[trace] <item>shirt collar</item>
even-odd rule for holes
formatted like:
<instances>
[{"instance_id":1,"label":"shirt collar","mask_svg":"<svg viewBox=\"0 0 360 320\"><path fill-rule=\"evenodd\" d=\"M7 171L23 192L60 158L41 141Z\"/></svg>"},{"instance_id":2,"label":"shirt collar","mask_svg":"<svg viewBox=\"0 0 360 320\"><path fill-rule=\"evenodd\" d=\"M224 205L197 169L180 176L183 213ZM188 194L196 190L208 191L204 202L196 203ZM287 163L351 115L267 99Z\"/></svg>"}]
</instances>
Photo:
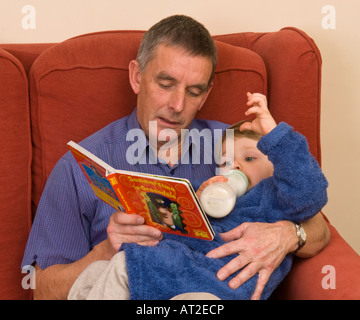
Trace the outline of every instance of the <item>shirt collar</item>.
<instances>
[{"instance_id":1,"label":"shirt collar","mask_svg":"<svg viewBox=\"0 0 360 320\"><path fill-rule=\"evenodd\" d=\"M147 156L148 152L154 152L152 147L151 147L147 138L138 121L136 111L137 113L137 108L135 108L129 117L127 125L128 131L133 130L141 130L143 138L138 142L140 146L137 151L141 153L136 156L140 163L145 163L149 160ZM195 147L191 148L192 142L192 137L191 135L184 138L189 142L184 144L185 149L182 152L181 160L186 156L187 161L191 160L192 154L195 150L196 153L200 152L199 148ZM193 120L190 125L187 133L191 132L192 129L196 129L196 123L195 125L196 120ZM140 131L135 131L138 137ZM132 141L130 141L130 144L135 143Z\"/></svg>"},{"instance_id":2,"label":"shirt collar","mask_svg":"<svg viewBox=\"0 0 360 320\"><path fill-rule=\"evenodd\" d=\"M137 109L135 106L135 108L131 114L130 115L128 119L127 126L128 126L128 130L135 129L141 129L140 125L137 118Z\"/></svg>"}]
</instances>

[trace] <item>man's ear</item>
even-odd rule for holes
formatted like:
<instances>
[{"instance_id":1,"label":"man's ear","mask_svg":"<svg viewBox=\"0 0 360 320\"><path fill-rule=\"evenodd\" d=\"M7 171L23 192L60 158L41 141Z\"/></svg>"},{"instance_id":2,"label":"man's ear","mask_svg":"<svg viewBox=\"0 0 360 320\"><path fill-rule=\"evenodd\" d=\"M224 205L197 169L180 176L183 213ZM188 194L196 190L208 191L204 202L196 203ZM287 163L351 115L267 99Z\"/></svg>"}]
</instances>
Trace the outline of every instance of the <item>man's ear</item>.
<instances>
[{"instance_id":1,"label":"man's ear","mask_svg":"<svg viewBox=\"0 0 360 320\"><path fill-rule=\"evenodd\" d=\"M129 65L129 81L132 88L135 94L138 94L140 89L141 73L139 65L137 61L136 60L132 60Z\"/></svg>"}]
</instances>

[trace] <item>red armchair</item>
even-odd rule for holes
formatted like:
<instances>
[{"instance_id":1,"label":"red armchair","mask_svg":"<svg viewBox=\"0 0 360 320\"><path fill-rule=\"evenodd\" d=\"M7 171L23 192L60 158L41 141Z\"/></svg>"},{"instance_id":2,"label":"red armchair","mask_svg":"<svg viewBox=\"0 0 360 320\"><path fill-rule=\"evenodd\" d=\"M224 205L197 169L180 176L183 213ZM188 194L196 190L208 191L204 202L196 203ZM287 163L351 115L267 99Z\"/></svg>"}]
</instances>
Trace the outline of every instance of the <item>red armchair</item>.
<instances>
[{"instance_id":1,"label":"red armchair","mask_svg":"<svg viewBox=\"0 0 360 320\"><path fill-rule=\"evenodd\" d=\"M21 273L20 265L30 225L45 182L52 168L58 159L66 150L66 143L70 140L79 141L114 120L130 113L137 102L128 82L128 62L135 57L143 32L139 31L111 31L84 35L56 44L36 44L0 45L0 122L0 133L4 146L0 164L6 174L1 175L0 211L1 219L0 251L3 258L0 264L0 299L24 299L30 296L29 290L24 290L21 285L25 275ZM215 36L219 52L219 60L214 79L214 87L204 107L197 117L232 123L243 118L247 91L265 93L268 97L270 110L277 121L286 121L307 137L311 151L321 163L320 127L321 56L315 44L305 33L293 28L286 28L277 32L267 33L243 33ZM360 299L360 258L329 223L331 234L330 244L316 257L309 259L295 259L293 270L273 295L273 299ZM335 273L335 288L328 288L326 280L329 272Z\"/></svg>"}]
</instances>

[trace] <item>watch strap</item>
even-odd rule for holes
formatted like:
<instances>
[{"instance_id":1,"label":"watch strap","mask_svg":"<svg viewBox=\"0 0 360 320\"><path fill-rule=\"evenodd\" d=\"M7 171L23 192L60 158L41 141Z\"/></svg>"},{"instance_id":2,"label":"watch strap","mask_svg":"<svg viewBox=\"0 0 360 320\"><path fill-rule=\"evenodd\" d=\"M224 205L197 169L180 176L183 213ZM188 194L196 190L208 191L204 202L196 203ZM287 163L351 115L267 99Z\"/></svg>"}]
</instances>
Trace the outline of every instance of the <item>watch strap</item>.
<instances>
[{"instance_id":1,"label":"watch strap","mask_svg":"<svg viewBox=\"0 0 360 320\"><path fill-rule=\"evenodd\" d=\"M297 249L292 253L296 254L306 243L306 235L304 239L301 232L305 233L305 232L301 223L300 224L295 222L293 222L295 226L296 230L296 232L298 239L298 245Z\"/></svg>"}]
</instances>

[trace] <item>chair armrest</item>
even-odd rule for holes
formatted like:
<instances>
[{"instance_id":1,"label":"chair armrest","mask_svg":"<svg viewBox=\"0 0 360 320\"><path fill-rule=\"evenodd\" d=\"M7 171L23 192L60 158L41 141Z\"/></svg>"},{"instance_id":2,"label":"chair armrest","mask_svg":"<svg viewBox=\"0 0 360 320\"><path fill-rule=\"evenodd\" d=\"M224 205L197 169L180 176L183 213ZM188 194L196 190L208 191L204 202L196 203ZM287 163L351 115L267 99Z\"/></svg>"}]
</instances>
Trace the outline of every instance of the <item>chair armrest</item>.
<instances>
[{"instance_id":1,"label":"chair armrest","mask_svg":"<svg viewBox=\"0 0 360 320\"><path fill-rule=\"evenodd\" d=\"M285 280L273 294L272 299L303 300L356 300L360 299L360 256L352 249L331 224L328 223L331 237L329 245L320 252L317 256L308 259L294 258L293 268Z\"/></svg>"}]
</instances>

